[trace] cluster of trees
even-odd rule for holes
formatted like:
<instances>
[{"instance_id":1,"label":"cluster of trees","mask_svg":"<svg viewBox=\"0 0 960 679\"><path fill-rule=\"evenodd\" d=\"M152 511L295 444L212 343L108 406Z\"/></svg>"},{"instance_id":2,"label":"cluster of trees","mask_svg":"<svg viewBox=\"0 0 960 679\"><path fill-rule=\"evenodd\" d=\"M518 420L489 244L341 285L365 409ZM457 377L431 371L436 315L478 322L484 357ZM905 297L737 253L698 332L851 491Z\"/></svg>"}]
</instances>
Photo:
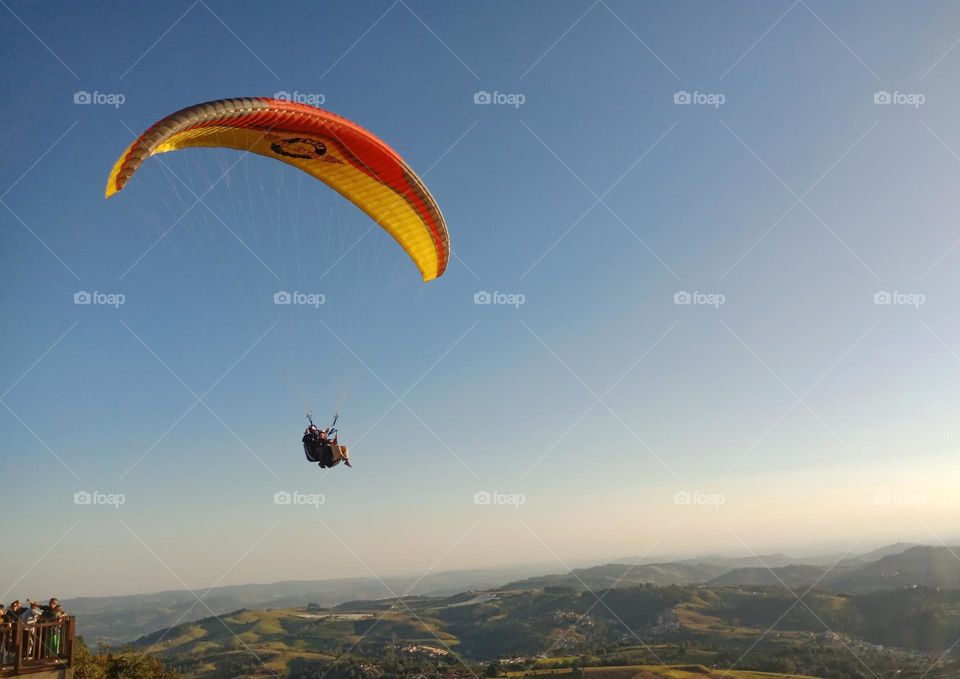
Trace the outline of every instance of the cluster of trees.
<instances>
[{"instance_id":1,"label":"cluster of trees","mask_svg":"<svg viewBox=\"0 0 960 679\"><path fill-rule=\"evenodd\" d=\"M893 591L851 596L850 601L862 616L857 632L859 637L888 646L910 648L937 655L953 647L960 635L960 591L918 587Z\"/></svg>"},{"instance_id":2,"label":"cluster of trees","mask_svg":"<svg viewBox=\"0 0 960 679\"><path fill-rule=\"evenodd\" d=\"M377 662L352 656L340 659L334 663L319 660L295 659L289 663L287 679L408 679L412 677L425 677L429 679L439 679L453 675L472 679L483 676L494 677L498 675L489 673L491 665L486 668L473 665L468 666L397 661L393 663L383 661Z\"/></svg>"},{"instance_id":3,"label":"cluster of trees","mask_svg":"<svg viewBox=\"0 0 960 679\"><path fill-rule=\"evenodd\" d=\"M182 679L181 673L166 667L160 659L155 656L142 654L135 651L127 651L115 654L107 649L102 649L97 653L92 653L78 637L75 655L74 674L75 679Z\"/></svg>"}]
</instances>

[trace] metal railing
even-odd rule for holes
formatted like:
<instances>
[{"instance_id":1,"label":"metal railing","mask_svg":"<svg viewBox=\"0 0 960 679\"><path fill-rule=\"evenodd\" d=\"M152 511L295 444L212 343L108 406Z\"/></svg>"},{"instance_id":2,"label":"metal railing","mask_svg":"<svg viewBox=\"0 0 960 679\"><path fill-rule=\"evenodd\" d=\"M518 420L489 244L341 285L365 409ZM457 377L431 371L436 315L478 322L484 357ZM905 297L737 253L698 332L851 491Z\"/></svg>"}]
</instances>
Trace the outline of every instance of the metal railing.
<instances>
[{"instance_id":1,"label":"metal railing","mask_svg":"<svg viewBox=\"0 0 960 679\"><path fill-rule=\"evenodd\" d=\"M71 668L74 662L76 621L75 617L69 615L59 620L38 622L30 625L19 623L0 623L0 677L12 677L45 671Z\"/></svg>"}]
</instances>

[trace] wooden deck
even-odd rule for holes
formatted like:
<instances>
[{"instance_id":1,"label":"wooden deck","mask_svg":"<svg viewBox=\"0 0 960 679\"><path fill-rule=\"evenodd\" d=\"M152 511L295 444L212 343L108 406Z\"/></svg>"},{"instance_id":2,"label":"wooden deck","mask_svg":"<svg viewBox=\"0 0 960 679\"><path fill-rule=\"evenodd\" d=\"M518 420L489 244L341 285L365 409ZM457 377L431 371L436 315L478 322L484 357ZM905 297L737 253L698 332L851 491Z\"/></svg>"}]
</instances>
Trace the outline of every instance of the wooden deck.
<instances>
[{"instance_id":1,"label":"wooden deck","mask_svg":"<svg viewBox=\"0 0 960 679\"><path fill-rule=\"evenodd\" d=\"M59 621L43 622L28 626L20 623L0 623L0 677L32 676L36 679L68 679L72 676L75 648L76 619L71 615Z\"/></svg>"}]
</instances>

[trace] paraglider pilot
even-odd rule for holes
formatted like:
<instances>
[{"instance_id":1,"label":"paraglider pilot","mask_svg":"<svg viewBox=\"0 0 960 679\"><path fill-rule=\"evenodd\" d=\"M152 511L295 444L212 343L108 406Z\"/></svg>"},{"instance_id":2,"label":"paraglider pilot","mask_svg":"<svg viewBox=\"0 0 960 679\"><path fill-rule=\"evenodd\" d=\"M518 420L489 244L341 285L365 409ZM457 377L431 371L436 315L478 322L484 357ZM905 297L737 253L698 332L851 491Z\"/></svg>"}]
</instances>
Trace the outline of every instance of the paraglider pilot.
<instances>
[{"instance_id":1,"label":"paraglider pilot","mask_svg":"<svg viewBox=\"0 0 960 679\"><path fill-rule=\"evenodd\" d=\"M320 429L311 422L305 431L302 440L307 461L319 463L320 468L327 468L335 466L342 461L349 467L353 467L349 460L347 447L339 445L335 429Z\"/></svg>"}]
</instances>

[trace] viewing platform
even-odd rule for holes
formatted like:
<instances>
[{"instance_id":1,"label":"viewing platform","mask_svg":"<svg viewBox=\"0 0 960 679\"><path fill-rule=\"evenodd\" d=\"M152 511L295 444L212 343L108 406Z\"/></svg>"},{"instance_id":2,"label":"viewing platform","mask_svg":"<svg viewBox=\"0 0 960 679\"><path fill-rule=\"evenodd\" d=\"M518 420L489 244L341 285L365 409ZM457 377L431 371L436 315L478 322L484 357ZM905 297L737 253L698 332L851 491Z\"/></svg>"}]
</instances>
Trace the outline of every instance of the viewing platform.
<instances>
[{"instance_id":1,"label":"viewing platform","mask_svg":"<svg viewBox=\"0 0 960 679\"><path fill-rule=\"evenodd\" d=\"M0 678L12 677L29 676L33 679L72 679L73 673L75 646L76 620L74 616L67 616L61 620L25 625L21 623L0 623Z\"/></svg>"}]
</instances>

